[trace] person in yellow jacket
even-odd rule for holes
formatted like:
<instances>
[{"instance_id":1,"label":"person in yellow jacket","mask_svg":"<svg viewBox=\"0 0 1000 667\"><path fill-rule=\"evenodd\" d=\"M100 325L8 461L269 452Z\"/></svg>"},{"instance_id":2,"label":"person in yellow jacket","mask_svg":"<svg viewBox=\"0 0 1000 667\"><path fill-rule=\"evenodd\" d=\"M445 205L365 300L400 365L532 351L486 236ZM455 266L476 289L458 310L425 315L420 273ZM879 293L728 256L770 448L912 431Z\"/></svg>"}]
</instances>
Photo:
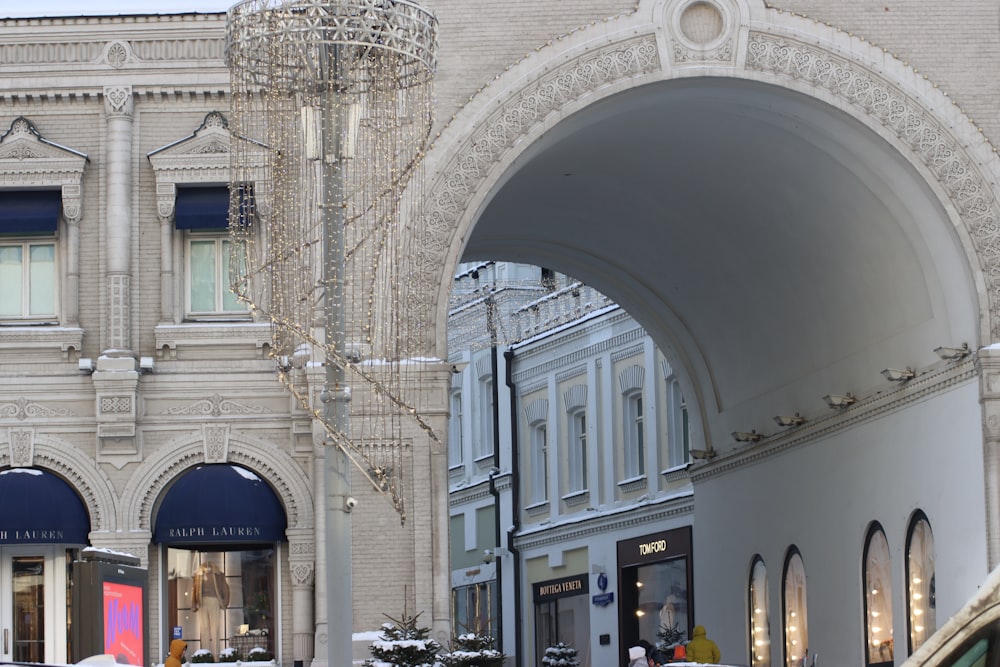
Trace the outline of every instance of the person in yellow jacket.
<instances>
[{"instance_id":1,"label":"person in yellow jacket","mask_svg":"<svg viewBox=\"0 0 1000 667\"><path fill-rule=\"evenodd\" d=\"M169 654L165 662L165 667L181 667L183 660L183 655L187 645L185 641L181 639L173 639L170 644L169 650Z\"/></svg>"},{"instance_id":2,"label":"person in yellow jacket","mask_svg":"<svg viewBox=\"0 0 1000 667\"><path fill-rule=\"evenodd\" d=\"M696 625L693 631L692 638L686 645L686 660L693 662L707 664L718 664L721 659L720 651L716 643L707 637L705 628L701 625Z\"/></svg>"}]
</instances>

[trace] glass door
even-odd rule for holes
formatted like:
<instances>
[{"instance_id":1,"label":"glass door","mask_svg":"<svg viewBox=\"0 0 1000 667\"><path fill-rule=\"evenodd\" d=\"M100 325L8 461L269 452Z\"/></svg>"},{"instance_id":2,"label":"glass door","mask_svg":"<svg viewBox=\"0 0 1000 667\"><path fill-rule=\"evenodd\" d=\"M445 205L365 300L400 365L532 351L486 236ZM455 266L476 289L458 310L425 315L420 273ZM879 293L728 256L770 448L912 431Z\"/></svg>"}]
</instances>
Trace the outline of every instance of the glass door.
<instances>
[{"instance_id":1,"label":"glass door","mask_svg":"<svg viewBox=\"0 0 1000 667\"><path fill-rule=\"evenodd\" d=\"M58 663L66 661L66 566L57 559L59 548L51 546L7 546L0 549L0 658L5 661Z\"/></svg>"}]
</instances>

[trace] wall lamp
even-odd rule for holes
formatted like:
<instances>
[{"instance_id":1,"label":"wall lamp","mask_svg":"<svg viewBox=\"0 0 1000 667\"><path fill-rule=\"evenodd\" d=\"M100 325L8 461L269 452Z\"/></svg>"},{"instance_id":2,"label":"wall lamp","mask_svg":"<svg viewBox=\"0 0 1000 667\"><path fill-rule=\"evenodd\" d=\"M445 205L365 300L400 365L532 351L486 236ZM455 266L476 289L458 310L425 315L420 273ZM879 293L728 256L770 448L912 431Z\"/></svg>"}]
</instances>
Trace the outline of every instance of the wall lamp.
<instances>
[{"instance_id":1,"label":"wall lamp","mask_svg":"<svg viewBox=\"0 0 1000 667\"><path fill-rule=\"evenodd\" d=\"M154 357L150 356L141 356L139 360L139 369L141 373L153 373L155 366L155 362Z\"/></svg>"},{"instance_id":2,"label":"wall lamp","mask_svg":"<svg viewBox=\"0 0 1000 667\"><path fill-rule=\"evenodd\" d=\"M899 369L887 368L881 371L881 374L889 381L902 383L910 380L915 377L915 372L912 368L908 367L904 369Z\"/></svg>"},{"instance_id":3,"label":"wall lamp","mask_svg":"<svg viewBox=\"0 0 1000 667\"><path fill-rule=\"evenodd\" d=\"M718 454L713 450L708 450L692 449L688 451L692 458L700 460L705 460L714 458Z\"/></svg>"},{"instance_id":4,"label":"wall lamp","mask_svg":"<svg viewBox=\"0 0 1000 667\"><path fill-rule=\"evenodd\" d=\"M95 361L91 358L79 358L78 361L78 368L81 373L92 374L95 370Z\"/></svg>"},{"instance_id":5,"label":"wall lamp","mask_svg":"<svg viewBox=\"0 0 1000 667\"><path fill-rule=\"evenodd\" d=\"M732 437L738 442L760 442L765 436L762 434L755 431L757 430L753 430L749 432L736 431L732 432Z\"/></svg>"},{"instance_id":6,"label":"wall lamp","mask_svg":"<svg viewBox=\"0 0 1000 667\"><path fill-rule=\"evenodd\" d=\"M837 409L842 409L848 407L857 401L852 394L848 393L844 395L836 395L832 394L824 396L823 400L827 403L830 408Z\"/></svg>"},{"instance_id":7,"label":"wall lamp","mask_svg":"<svg viewBox=\"0 0 1000 667\"><path fill-rule=\"evenodd\" d=\"M783 427L800 426L807 420L798 413L792 416L782 415L775 416L774 420L779 426Z\"/></svg>"},{"instance_id":8,"label":"wall lamp","mask_svg":"<svg viewBox=\"0 0 1000 667\"><path fill-rule=\"evenodd\" d=\"M942 359L952 361L962 359L970 354L968 343L964 343L959 347L949 347L943 346L935 348L934 351Z\"/></svg>"}]
</instances>

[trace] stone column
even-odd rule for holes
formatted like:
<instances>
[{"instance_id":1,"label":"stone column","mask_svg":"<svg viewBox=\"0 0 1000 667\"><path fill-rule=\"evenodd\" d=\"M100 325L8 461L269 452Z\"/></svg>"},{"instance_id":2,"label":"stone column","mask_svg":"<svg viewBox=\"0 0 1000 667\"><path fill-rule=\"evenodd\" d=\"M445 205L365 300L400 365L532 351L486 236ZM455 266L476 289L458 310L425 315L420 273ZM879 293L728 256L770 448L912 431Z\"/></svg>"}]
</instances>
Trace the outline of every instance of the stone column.
<instances>
[{"instance_id":1,"label":"stone column","mask_svg":"<svg viewBox=\"0 0 1000 667\"><path fill-rule=\"evenodd\" d=\"M72 327L79 327L79 285L80 281L79 248L79 223L81 216L82 187L78 184L62 186L61 193L63 217L66 222L66 237L67 271L66 278L63 284L63 324Z\"/></svg>"},{"instance_id":2,"label":"stone column","mask_svg":"<svg viewBox=\"0 0 1000 667\"><path fill-rule=\"evenodd\" d=\"M132 178L131 161L133 126L133 99L131 86L109 86L104 88L105 111L107 116L107 182L106 259L109 319L105 349L126 351L131 349L130 332L131 222L131 184Z\"/></svg>"},{"instance_id":3,"label":"stone column","mask_svg":"<svg viewBox=\"0 0 1000 667\"><path fill-rule=\"evenodd\" d=\"M1000 349L992 346L980 349L975 360L980 378L980 398L983 415L983 452L985 483L987 554L989 571L993 569L1000 563Z\"/></svg>"}]
</instances>

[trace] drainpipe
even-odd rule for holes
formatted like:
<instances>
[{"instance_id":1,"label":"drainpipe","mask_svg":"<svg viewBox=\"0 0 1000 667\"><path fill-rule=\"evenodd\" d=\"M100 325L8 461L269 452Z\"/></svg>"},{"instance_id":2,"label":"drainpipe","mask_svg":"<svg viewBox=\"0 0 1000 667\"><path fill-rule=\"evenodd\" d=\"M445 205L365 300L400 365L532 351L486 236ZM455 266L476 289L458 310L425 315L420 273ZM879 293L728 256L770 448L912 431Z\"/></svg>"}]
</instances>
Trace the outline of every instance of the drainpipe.
<instances>
[{"instance_id":1,"label":"drainpipe","mask_svg":"<svg viewBox=\"0 0 1000 667\"><path fill-rule=\"evenodd\" d=\"M516 389L512 375L514 356L513 350L509 348L504 351L505 365L505 382L509 389L511 448L511 502L512 526L508 529L506 547L511 554L513 570L513 582L515 613L520 613L522 604L521 585L521 561L519 552L514 544L514 536L520 531L520 514L519 449L518 426L516 402ZM515 623L515 654L518 658L522 667L526 667L528 663L522 649L523 641L522 623Z\"/></svg>"},{"instance_id":2,"label":"drainpipe","mask_svg":"<svg viewBox=\"0 0 1000 667\"><path fill-rule=\"evenodd\" d=\"M492 409L493 465L489 475L489 491L493 498L494 506L494 551L501 546L501 506L495 480L500 471L499 387L498 351L496 321L496 304L492 295L486 300L487 312L487 324L491 345L491 373ZM503 594L502 559L494 552L496 591L498 602L502 602ZM503 647L503 613L502 604L498 604L498 621L496 625L496 646L502 653Z\"/></svg>"}]
</instances>

